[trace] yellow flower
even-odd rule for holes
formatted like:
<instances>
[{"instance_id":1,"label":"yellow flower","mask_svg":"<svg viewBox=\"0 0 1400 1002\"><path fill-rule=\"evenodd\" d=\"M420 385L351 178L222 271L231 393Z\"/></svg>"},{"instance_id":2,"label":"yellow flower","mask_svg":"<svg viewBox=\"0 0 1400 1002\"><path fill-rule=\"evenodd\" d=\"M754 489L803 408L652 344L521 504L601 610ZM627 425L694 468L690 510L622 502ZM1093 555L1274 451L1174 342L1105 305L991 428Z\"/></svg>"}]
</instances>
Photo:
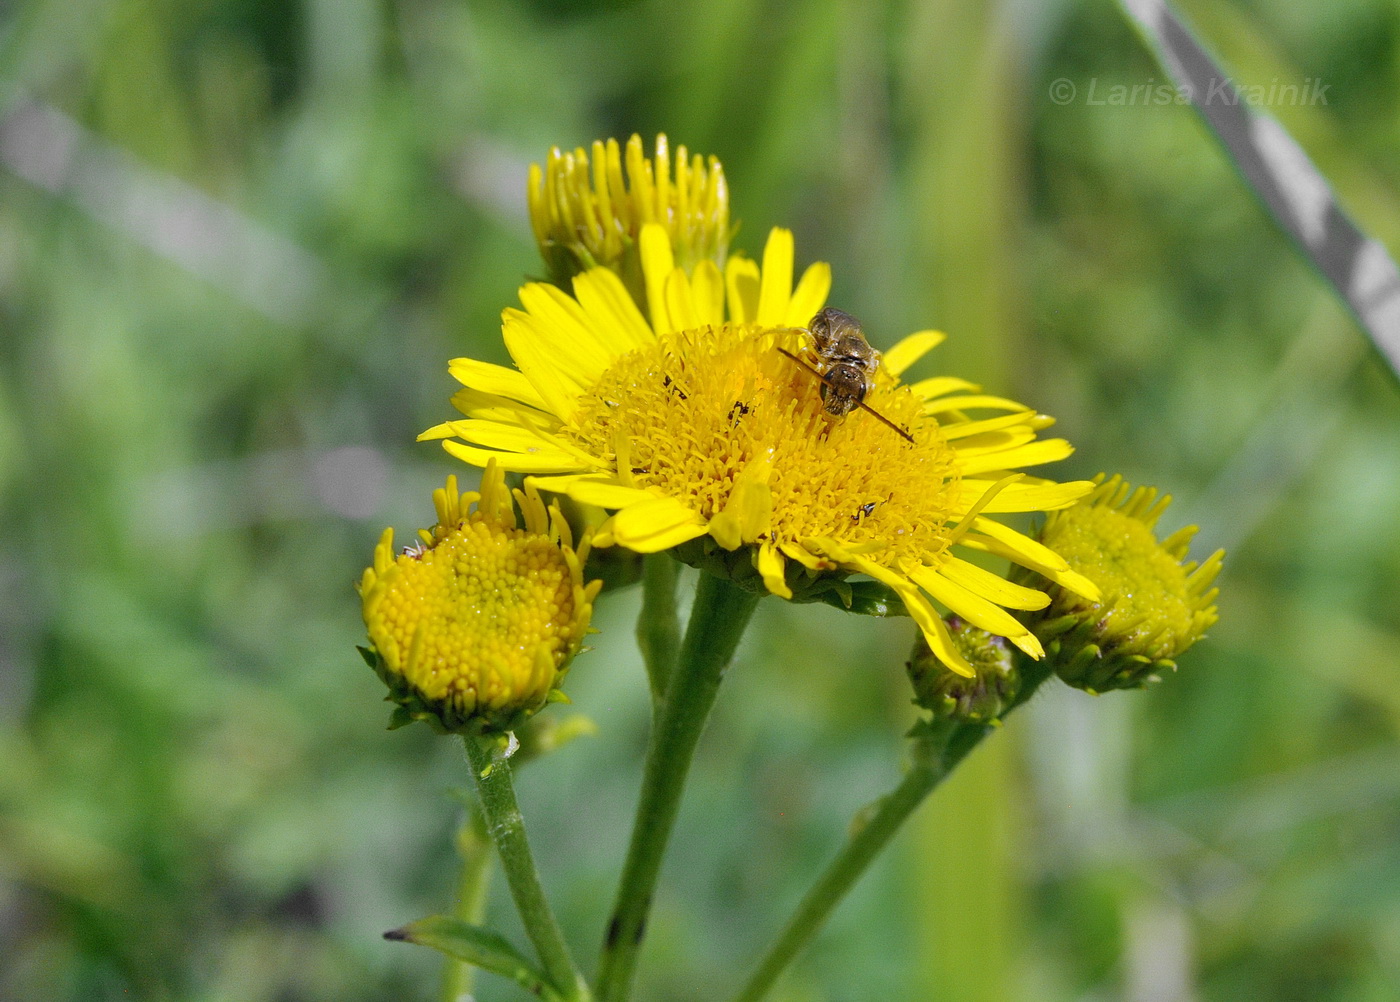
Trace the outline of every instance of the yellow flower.
<instances>
[{"instance_id":1,"label":"yellow flower","mask_svg":"<svg viewBox=\"0 0 1400 1002\"><path fill-rule=\"evenodd\" d=\"M386 529L358 586L371 645L366 657L391 689L390 698L399 704L391 727L422 718L443 732L509 731L550 700L563 698L557 687L586 634L599 582L584 585L581 568L590 546L586 540L574 551L567 524L555 507L548 512L534 487L514 492L524 517L524 528L517 527L516 510L499 465L490 462L483 476L481 491L458 495L455 477L448 476L445 488L433 492L439 522L430 530L419 530L420 542L394 555L392 529Z\"/></svg>"},{"instance_id":2,"label":"yellow flower","mask_svg":"<svg viewBox=\"0 0 1400 1002\"><path fill-rule=\"evenodd\" d=\"M677 148L673 170L667 136L657 136L654 159L645 156L640 135L631 136L624 155L615 139L593 142L591 165L589 155L582 147L569 154L552 148L544 168L531 164L528 189L529 211L535 235L553 282L565 288L570 277L593 266L605 266L622 275L641 301L640 271L634 247L643 226L653 223L663 226L681 266L688 270L705 259L723 267L730 235L728 190L721 165L714 157L691 156L684 145Z\"/></svg>"},{"instance_id":3,"label":"yellow flower","mask_svg":"<svg viewBox=\"0 0 1400 1002\"><path fill-rule=\"evenodd\" d=\"M866 574L896 591L943 663L966 675L972 670L951 641L933 601L1039 657L1040 642L1005 609L1041 609L1049 598L952 555L953 544L1012 559L1091 597L1096 590L1051 550L989 517L995 513L1046 510L1073 504L1091 485L1032 480L1010 470L1064 458L1072 449L1063 439L1035 440L1051 419L950 376L903 384L898 377L944 336L928 330L909 336L884 355L865 403L908 433L908 438L861 409L837 418L826 412L819 377L778 349L799 355L810 345L803 325L823 306L830 284L829 267L815 263L794 286L792 233L773 229L761 264L735 256L722 274L714 262L700 261L690 273L677 265L665 229L651 224L639 236L650 317L643 315L613 271L595 268L573 278L573 296L549 284L528 284L520 290L524 310L505 310L502 330L516 370L464 358L450 362L450 371L464 386L453 402L467 417L429 429L420 438L444 438L447 451L470 463L534 474L533 484L615 512L594 541L654 553L709 535L716 547L739 552L769 592L789 598L814 577Z\"/></svg>"},{"instance_id":4,"label":"yellow flower","mask_svg":"<svg viewBox=\"0 0 1400 1002\"><path fill-rule=\"evenodd\" d=\"M1217 551L1201 565L1183 562L1197 527L1187 526L1159 542L1153 528L1171 500L1169 495L1158 499L1156 488L1133 488L1118 476L1097 475L1093 492L1073 507L1050 514L1039 536L1042 542L1063 556L1072 568L1094 582L1100 588L1101 600L1093 601L1051 586L1052 604L1037 614L1031 625L1049 650L1057 672L1067 683L1094 692L1136 687L1157 679L1156 672L1176 668L1175 660L1219 619L1214 601L1219 591L1211 586L1222 565L1223 551Z\"/></svg>"}]
</instances>

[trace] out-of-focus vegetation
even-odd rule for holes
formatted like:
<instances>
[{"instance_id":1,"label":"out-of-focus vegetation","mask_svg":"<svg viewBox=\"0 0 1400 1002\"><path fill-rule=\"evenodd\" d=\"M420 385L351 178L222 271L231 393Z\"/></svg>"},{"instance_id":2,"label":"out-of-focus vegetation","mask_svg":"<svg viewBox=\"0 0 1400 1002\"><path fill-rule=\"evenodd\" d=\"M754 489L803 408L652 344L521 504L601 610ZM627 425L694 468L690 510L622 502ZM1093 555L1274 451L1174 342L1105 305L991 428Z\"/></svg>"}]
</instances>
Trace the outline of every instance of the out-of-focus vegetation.
<instances>
[{"instance_id":1,"label":"out-of-focus vegetation","mask_svg":"<svg viewBox=\"0 0 1400 1002\"><path fill-rule=\"evenodd\" d=\"M552 145L657 131L724 160L749 253L774 223L796 228L800 259L833 261L836 303L862 317L877 344L934 323L953 337L925 366L975 373L1053 415L1080 450L1056 475L1117 471L1176 493L1175 520L1201 523L1200 552L1229 547L1219 626L1159 688L1095 699L1060 688L1039 698L960 779L961 812L931 813L866 880L777 994L790 1001L993 997L996 984L1038 999L1392 999L1400 995L1400 519L1400 398L1357 330L1261 212L1187 106L1093 104L1089 91L1162 79L1111 3L1041 5L613 2L599 5L125 0L76 5L35 0L0 21L0 891L0 997L27 1000L424 1000L436 997L437 956L379 939L381 931L449 906L464 768L458 747L419 727L388 733L380 684L352 651L362 632L352 585L385 523L404 532L432 520L429 493L454 464L413 435L447 414L449 356L505 360L497 318L523 276L540 272L524 211L525 166ZM912 627L765 601L704 741L642 960L640 998L723 996L865 801L894 782L910 711L902 667ZM1362 226L1396 249L1400 231L1400 8L1356 0L1335 5L1184 4L1244 83L1322 81L1327 103L1271 108L1328 174ZM601 732L526 770L520 791L545 878L580 955L597 944L628 829L646 723L646 683L630 637L638 596L624 591L602 599L596 650L576 663L569 690ZM515 986L483 977L481 1000L517 998ZM1078 88L1067 105L1048 97L1061 77ZM519 939L499 893L491 914ZM998 892L959 894L988 876Z\"/></svg>"}]
</instances>

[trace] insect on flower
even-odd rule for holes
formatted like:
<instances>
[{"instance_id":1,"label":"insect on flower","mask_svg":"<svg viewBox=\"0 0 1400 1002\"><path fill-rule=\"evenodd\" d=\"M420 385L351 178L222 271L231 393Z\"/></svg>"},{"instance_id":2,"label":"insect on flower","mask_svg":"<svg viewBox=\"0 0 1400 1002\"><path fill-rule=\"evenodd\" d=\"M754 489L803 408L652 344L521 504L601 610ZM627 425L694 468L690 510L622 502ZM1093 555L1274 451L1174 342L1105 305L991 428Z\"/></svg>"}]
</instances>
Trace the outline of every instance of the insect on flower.
<instances>
[{"instance_id":1,"label":"insect on flower","mask_svg":"<svg viewBox=\"0 0 1400 1002\"><path fill-rule=\"evenodd\" d=\"M781 347L776 348L779 352L810 371L822 382L822 396L825 411L834 417L844 417L858 407L868 412L912 444L915 440L907 431L865 403L864 399L873 386L873 378L880 362L880 354L868 343L858 320L845 312L832 308L825 308L816 314L805 329L812 339L811 351L817 361L815 365Z\"/></svg>"}]
</instances>

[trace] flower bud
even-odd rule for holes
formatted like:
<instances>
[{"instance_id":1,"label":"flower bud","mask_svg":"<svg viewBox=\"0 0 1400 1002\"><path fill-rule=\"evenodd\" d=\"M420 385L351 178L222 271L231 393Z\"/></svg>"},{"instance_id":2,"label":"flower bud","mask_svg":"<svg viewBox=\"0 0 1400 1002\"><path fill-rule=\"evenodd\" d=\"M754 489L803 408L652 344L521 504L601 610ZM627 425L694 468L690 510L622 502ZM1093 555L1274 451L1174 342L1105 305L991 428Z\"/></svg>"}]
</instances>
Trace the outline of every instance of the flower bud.
<instances>
[{"instance_id":1,"label":"flower bud","mask_svg":"<svg viewBox=\"0 0 1400 1002\"><path fill-rule=\"evenodd\" d=\"M673 167L666 135L657 136L654 158L645 156L641 138L634 134L623 151L616 140L594 141L591 155L581 148L567 154L554 147L543 167L531 165L528 189L529 211L535 235L552 282L567 290L574 275L601 265L620 275L638 303L643 303L644 287L637 245L643 225L660 223L669 239L676 264L688 272L701 261L709 260L723 270L730 236L728 191L722 167L714 157L691 156L683 145L677 148Z\"/></svg>"},{"instance_id":2,"label":"flower bud","mask_svg":"<svg viewBox=\"0 0 1400 1002\"><path fill-rule=\"evenodd\" d=\"M589 548L586 541L575 551L567 525L556 508L547 511L534 489L513 492L524 516L524 528L517 527L516 508L501 471L493 462L483 474L481 491L458 495L454 476L434 496L439 523L419 533L420 541L394 554L392 529L386 530L358 587L371 646L361 652L391 690L388 698L397 704L390 727L421 719L442 733L509 732L549 701L564 700L558 686L585 638L599 581L584 585L581 569Z\"/></svg>"},{"instance_id":3,"label":"flower bud","mask_svg":"<svg viewBox=\"0 0 1400 1002\"><path fill-rule=\"evenodd\" d=\"M1155 488L1133 488L1116 475L1108 480L1100 473L1095 490L1072 507L1050 513L1039 537L1042 543L1062 556L1073 569L1100 588L1101 601L1090 601L1054 584L1046 588L1052 599L1048 607L1027 615L1026 622L1044 645L1058 675L1070 685L1095 693L1141 686L1157 679L1163 670L1175 670L1175 660L1218 620L1214 601L1219 591L1211 586L1222 565L1223 551L1217 551L1200 566L1184 560L1196 526L1187 527L1159 541L1153 528L1170 501L1169 495L1158 499ZM1030 582L1044 589L1045 581Z\"/></svg>"},{"instance_id":4,"label":"flower bud","mask_svg":"<svg viewBox=\"0 0 1400 1002\"><path fill-rule=\"evenodd\" d=\"M945 620L953 642L975 672L971 678L952 672L932 652L922 633L917 640L911 658L906 667L915 691L915 704L931 712L934 718L984 723L996 721L1013 704L1019 690L1020 680L1014 666L1012 648L1006 639L970 625L956 615Z\"/></svg>"}]
</instances>

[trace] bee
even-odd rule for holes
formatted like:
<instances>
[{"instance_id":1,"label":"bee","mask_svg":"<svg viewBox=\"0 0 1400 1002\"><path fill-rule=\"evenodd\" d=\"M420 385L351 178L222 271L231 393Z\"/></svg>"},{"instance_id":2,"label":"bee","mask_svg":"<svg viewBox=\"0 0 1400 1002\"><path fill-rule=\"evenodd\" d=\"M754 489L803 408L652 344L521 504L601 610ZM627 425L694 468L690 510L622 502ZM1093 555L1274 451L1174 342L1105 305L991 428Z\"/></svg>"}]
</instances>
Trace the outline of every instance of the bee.
<instances>
[{"instance_id":1,"label":"bee","mask_svg":"<svg viewBox=\"0 0 1400 1002\"><path fill-rule=\"evenodd\" d=\"M844 417L857 408L865 410L913 444L914 439L908 432L863 402L873 386L873 379L880 363L880 353L868 343L858 320L845 312L832 308L825 308L815 315L805 329L812 339L812 350L818 362L818 367L779 346L779 352L815 374L822 382L822 397L826 413L837 418Z\"/></svg>"}]
</instances>

